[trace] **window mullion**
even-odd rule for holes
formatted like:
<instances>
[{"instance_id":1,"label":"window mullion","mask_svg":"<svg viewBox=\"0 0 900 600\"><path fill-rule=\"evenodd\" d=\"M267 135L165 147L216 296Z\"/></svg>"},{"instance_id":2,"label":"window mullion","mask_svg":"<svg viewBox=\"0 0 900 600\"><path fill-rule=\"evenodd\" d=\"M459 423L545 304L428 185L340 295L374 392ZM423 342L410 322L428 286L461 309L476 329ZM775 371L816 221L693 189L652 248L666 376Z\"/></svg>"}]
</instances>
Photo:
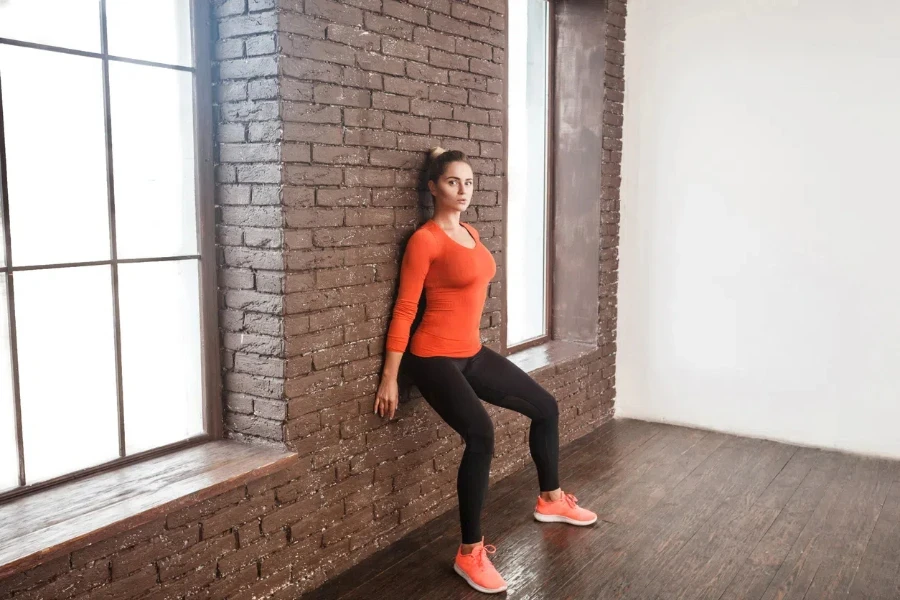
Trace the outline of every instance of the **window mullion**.
<instances>
[{"instance_id":1,"label":"window mullion","mask_svg":"<svg viewBox=\"0 0 900 600\"><path fill-rule=\"evenodd\" d=\"M123 458L126 454L121 341L117 251L112 136L110 98L108 38L107 31L106 0L100 0L102 75L105 131L108 201L109 229L110 247L114 342L119 454Z\"/></svg>"},{"instance_id":2,"label":"window mullion","mask_svg":"<svg viewBox=\"0 0 900 600\"><path fill-rule=\"evenodd\" d=\"M4 275L7 283L7 311L8 317L11 371L14 412L16 447L18 463L18 478L20 487L26 485L20 387L19 384L17 342L14 303L14 278L11 270L12 258L10 216L8 194L6 152L2 90L2 76L0 76L0 205L2 205L2 216L6 266Z\"/></svg>"}]
</instances>

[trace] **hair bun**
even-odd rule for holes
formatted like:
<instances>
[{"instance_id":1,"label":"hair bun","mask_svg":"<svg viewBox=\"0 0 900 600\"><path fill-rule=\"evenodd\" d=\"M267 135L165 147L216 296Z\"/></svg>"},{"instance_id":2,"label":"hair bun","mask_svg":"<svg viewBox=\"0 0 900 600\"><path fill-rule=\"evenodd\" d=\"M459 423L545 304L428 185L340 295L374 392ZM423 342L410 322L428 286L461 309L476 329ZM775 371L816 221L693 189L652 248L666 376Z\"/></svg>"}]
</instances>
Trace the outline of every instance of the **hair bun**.
<instances>
[{"instance_id":1,"label":"hair bun","mask_svg":"<svg viewBox=\"0 0 900 600\"><path fill-rule=\"evenodd\" d=\"M442 154L448 150L438 146L433 148L430 151L430 157L433 161L435 159Z\"/></svg>"}]
</instances>

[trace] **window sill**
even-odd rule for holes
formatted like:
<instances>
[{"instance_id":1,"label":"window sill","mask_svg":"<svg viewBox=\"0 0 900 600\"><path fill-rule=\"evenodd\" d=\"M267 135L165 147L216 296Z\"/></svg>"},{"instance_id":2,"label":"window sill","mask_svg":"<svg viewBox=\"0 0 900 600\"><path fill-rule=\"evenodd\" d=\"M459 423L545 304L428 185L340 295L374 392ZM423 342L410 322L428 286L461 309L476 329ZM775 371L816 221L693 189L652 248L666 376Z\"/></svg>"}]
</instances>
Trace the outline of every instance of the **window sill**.
<instances>
[{"instance_id":1,"label":"window sill","mask_svg":"<svg viewBox=\"0 0 900 600\"><path fill-rule=\"evenodd\" d=\"M597 350L596 346L588 344L561 340L551 340L549 342L508 355L507 358L523 370L532 374L543 369L581 358Z\"/></svg>"},{"instance_id":2,"label":"window sill","mask_svg":"<svg viewBox=\"0 0 900 600\"><path fill-rule=\"evenodd\" d=\"M296 460L296 455L268 447L253 446L233 441L215 441L192 447L21 497L0 506L0 578L29 569L50 559L149 522L167 513L217 495L289 466Z\"/></svg>"}]
</instances>

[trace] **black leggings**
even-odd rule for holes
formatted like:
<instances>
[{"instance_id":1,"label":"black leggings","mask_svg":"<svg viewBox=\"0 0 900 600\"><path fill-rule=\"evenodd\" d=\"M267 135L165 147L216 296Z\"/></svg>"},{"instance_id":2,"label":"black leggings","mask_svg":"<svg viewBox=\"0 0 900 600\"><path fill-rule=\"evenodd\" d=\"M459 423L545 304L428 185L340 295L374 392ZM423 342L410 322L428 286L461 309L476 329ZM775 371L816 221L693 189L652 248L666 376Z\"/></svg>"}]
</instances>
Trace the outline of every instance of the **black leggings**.
<instances>
[{"instance_id":1,"label":"black leggings","mask_svg":"<svg viewBox=\"0 0 900 600\"><path fill-rule=\"evenodd\" d=\"M418 357L409 353L406 358L410 376L426 400L445 422L463 437L465 448L458 473L457 486L463 544L472 544L481 540L480 517L489 482L489 474L494 445L494 431L492 422L479 397L489 403L516 411L532 419L528 444L536 467L541 491L551 491L559 488L558 473L558 408L555 398L512 362L485 346L471 358Z\"/></svg>"}]
</instances>

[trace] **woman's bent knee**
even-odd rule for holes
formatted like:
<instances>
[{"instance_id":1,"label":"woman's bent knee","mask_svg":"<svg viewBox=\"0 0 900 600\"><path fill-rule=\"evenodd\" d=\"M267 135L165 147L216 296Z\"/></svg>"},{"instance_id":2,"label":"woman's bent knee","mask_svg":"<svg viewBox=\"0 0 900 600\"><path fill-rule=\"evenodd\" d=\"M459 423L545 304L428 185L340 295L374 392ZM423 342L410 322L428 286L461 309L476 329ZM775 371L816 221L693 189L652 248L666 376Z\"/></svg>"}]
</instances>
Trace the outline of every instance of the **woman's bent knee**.
<instances>
[{"instance_id":1,"label":"woman's bent knee","mask_svg":"<svg viewBox=\"0 0 900 600\"><path fill-rule=\"evenodd\" d=\"M558 420L559 414L558 404L554 396L548 392L540 398L539 405L540 416L538 420L546 420L550 421L554 420Z\"/></svg>"},{"instance_id":2,"label":"woman's bent knee","mask_svg":"<svg viewBox=\"0 0 900 600\"><path fill-rule=\"evenodd\" d=\"M471 452L489 454L493 455L494 445L494 430L492 422L486 426L484 425L470 429L464 436L467 452Z\"/></svg>"}]
</instances>

